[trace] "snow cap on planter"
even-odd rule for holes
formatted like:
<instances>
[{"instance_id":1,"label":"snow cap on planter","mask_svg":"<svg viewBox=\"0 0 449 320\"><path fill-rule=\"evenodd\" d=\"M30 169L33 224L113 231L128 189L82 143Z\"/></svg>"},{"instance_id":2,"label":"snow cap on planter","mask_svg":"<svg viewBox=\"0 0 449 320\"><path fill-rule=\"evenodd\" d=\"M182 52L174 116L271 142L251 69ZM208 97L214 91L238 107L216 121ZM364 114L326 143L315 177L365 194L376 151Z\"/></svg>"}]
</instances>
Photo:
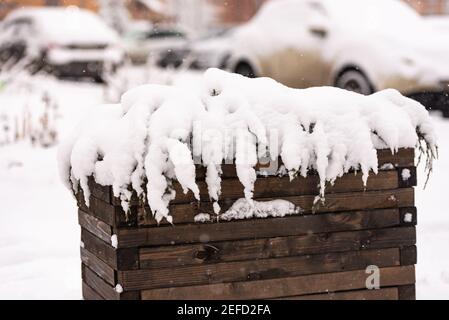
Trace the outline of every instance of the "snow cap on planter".
<instances>
[{"instance_id":1,"label":"snow cap on planter","mask_svg":"<svg viewBox=\"0 0 449 320\"><path fill-rule=\"evenodd\" d=\"M255 181L257 177L255 167L261 158L281 159L292 180L299 175L306 177L312 169L320 176L320 199L324 199L326 182L332 183L350 170L360 170L365 185L370 173L378 173L377 149L390 149L394 153L400 148L420 148L427 156L427 164L429 171L437 153L436 138L429 114L422 105L390 89L366 96L336 88L327 87L304 89L291 89L269 78L250 79L215 69L208 69L198 84L189 88L178 86L144 85L124 93L120 104L97 106L61 145L59 152L61 174L67 186L75 192L83 191L88 206L90 197L88 178L93 176L98 184L112 187L115 196L121 199L124 210L128 210L133 190L147 201L157 221L164 219L172 221L168 208L170 202L176 195L170 181L177 180L185 192L192 192L196 199L201 200L196 180L195 163L205 167L209 199L214 202L215 214L221 213L218 201L221 191L221 164L226 161L233 161L247 201L251 204Z\"/></svg>"}]
</instances>

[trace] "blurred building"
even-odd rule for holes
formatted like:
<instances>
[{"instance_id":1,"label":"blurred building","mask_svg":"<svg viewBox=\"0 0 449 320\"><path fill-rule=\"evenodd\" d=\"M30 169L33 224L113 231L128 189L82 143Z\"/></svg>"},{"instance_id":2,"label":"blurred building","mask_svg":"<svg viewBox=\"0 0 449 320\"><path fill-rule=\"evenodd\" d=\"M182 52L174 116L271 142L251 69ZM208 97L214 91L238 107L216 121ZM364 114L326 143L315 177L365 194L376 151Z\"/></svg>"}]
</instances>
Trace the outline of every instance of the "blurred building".
<instances>
[{"instance_id":1,"label":"blurred building","mask_svg":"<svg viewBox=\"0 0 449 320\"><path fill-rule=\"evenodd\" d=\"M198 24L199 27L212 21L215 26L223 26L242 23L247 21L252 18L265 1L277 1L275 0L123 0L134 19L145 20L149 20L155 23L161 23L186 20ZM25 6L66 6L73 5L92 10L98 12L100 0L0 0L0 20L13 9ZM449 14L449 0L403 0L414 8L420 13L425 15L432 14Z\"/></svg>"},{"instance_id":2,"label":"blurred building","mask_svg":"<svg viewBox=\"0 0 449 320\"><path fill-rule=\"evenodd\" d=\"M413 7L420 13L424 15L432 15L449 14L449 0L403 0L408 3Z\"/></svg>"},{"instance_id":3,"label":"blurred building","mask_svg":"<svg viewBox=\"0 0 449 320\"><path fill-rule=\"evenodd\" d=\"M11 10L22 7L31 6L68 6L72 5L98 12L100 5L100 0L0 0L0 19L3 19ZM147 5L152 1L142 0L123 0L126 4L133 18L137 19L150 20L156 23L162 21L169 20L168 16L157 10L153 10ZM167 0L159 0L163 2Z\"/></svg>"},{"instance_id":4,"label":"blurred building","mask_svg":"<svg viewBox=\"0 0 449 320\"><path fill-rule=\"evenodd\" d=\"M259 9L267 0L225 0L227 1L219 0L208 0L217 8L217 15L219 20L222 24L229 25L241 23L245 22L252 18Z\"/></svg>"}]
</instances>

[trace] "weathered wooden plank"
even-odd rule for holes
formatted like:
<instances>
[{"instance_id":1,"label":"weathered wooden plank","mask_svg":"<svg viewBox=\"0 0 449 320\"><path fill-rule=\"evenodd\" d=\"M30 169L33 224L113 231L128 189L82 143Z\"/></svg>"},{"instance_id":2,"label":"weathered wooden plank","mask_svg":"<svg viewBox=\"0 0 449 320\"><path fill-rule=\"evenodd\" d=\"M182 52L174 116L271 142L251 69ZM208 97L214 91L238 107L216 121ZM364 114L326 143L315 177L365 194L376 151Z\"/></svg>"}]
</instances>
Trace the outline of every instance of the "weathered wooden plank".
<instances>
[{"instance_id":1,"label":"weathered wooden plank","mask_svg":"<svg viewBox=\"0 0 449 320\"><path fill-rule=\"evenodd\" d=\"M377 150L378 160L378 166L380 167L386 164L391 164L396 167L414 167L415 157L415 151L412 147L407 149L399 149L397 153L392 154L391 150L387 149ZM223 172L222 177L224 179L232 178L236 178L237 176L235 165L231 164L223 164L221 168ZM197 180L204 180L206 173L206 168L198 165L196 173ZM277 163L279 167L283 164L280 158Z\"/></svg>"},{"instance_id":2,"label":"weathered wooden plank","mask_svg":"<svg viewBox=\"0 0 449 320\"><path fill-rule=\"evenodd\" d=\"M90 203L89 208L86 204L84 200L84 196L82 190L76 195L79 209L88 214L96 218L113 227L137 226L137 214L138 208L132 206L127 216L121 206L107 203L91 195L90 199L89 197Z\"/></svg>"},{"instance_id":3,"label":"weathered wooden plank","mask_svg":"<svg viewBox=\"0 0 449 320\"><path fill-rule=\"evenodd\" d=\"M325 203L314 207L315 195L269 198L259 198L258 201L268 201L278 199L286 199L304 210L303 214L333 212L357 210L384 209L389 208L414 207L414 188L399 189L378 191L327 194ZM170 205L169 209L176 225L188 223L193 223L195 216L200 213L213 213L212 203L206 202L196 203L187 204L180 204ZM157 226L156 221L151 217L149 208L147 208L146 213L142 211L139 215L139 226ZM223 213L231 207L235 200L222 200L220 203Z\"/></svg>"},{"instance_id":4,"label":"weathered wooden plank","mask_svg":"<svg viewBox=\"0 0 449 320\"><path fill-rule=\"evenodd\" d=\"M90 287L83 281L82 284L82 295L84 300L104 300L104 298L102 297Z\"/></svg>"},{"instance_id":5,"label":"weathered wooden plank","mask_svg":"<svg viewBox=\"0 0 449 320\"><path fill-rule=\"evenodd\" d=\"M90 252L113 268L117 270L117 259L116 250L111 246L107 243L98 238L87 230L82 228L81 235L82 247Z\"/></svg>"},{"instance_id":6,"label":"weathered wooden plank","mask_svg":"<svg viewBox=\"0 0 449 320\"><path fill-rule=\"evenodd\" d=\"M81 248L81 259L83 263L104 280L108 283L113 286L116 284L115 275L115 270L92 253L85 249L86 248Z\"/></svg>"},{"instance_id":7,"label":"weathered wooden plank","mask_svg":"<svg viewBox=\"0 0 449 320\"><path fill-rule=\"evenodd\" d=\"M210 300L219 299L223 300L258 299L270 299L291 296L307 295L317 293L322 293L365 289L367 276L364 270L335 273L319 274L277 279L238 282L196 286L143 290L141 296L143 300L191 300L195 299L204 300ZM414 266L390 267L380 269L380 281L381 287L389 287L407 285L415 283L415 270Z\"/></svg>"},{"instance_id":8,"label":"weathered wooden plank","mask_svg":"<svg viewBox=\"0 0 449 320\"><path fill-rule=\"evenodd\" d=\"M112 199L113 195L111 186L103 186L95 182L95 180L93 177L89 177L88 182L88 186L92 196L109 204L112 204Z\"/></svg>"},{"instance_id":9,"label":"weathered wooden plank","mask_svg":"<svg viewBox=\"0 0 449 320\"><path fill-rule=\"evenodd\" d=\"M399 300L398 288L394 287L392 288L385 288L377 290L360 290L341 292L330 293L324 294L320 294L301 296L290 297L277 299L276 300L334 300Z\"/></svg>"},{"instance_id":10,"label":"weathered wooden plank","mask_svg":"<svg viewBox=\"0 0 449 320\"><path fill-rule=\"evenodd\" d=\"M316 255L309 255L270 259L252 260L172 268L145 270L139 270L118 272L118 280L125 290L135 290L208 284L288 277L311 274L336 272L348 270L357 270L364 269L371 264L380 267L400 266L400 250L396 248L389 249L354 251L339 253L331 253Z\"/></svg>"},{"instance_id":11,"label":"weathered wooden plank","mask_svg":"<svg viewBox=\"0 0 449 320\"><path fill-rule=\"evenodd\" d=\"M415 148L408 148L406 149L398 149L398 153L392 154L391 150L385 149L377 150L379 167L385 164L391 163L396 167L413 167L415 164Z\"/></svg>"},{"instance_id":12,"label":"weathered wooden plank","mask_svg":"<svg viewBox=\"0 0 449 320\"><path fill-rule=\"evenodd\" d=\"M414 246L409 246L402 248L401 249L401 265L412 265L417 264L417 250L416 246L412 245Z\"/></svg>"},{"instance_id":13,"label":"weathered wooden plank","mask_svg":"<svg viewBox=\"0 0 449 320\"><path fill-rule=\"evenodd\" d=\"M198 243L205 243L219 241L252 239L302 235L314 233L324 233L393 227L400 226L399 209L387 209L385 210L357 211L314 215L296 216L268 219L256 219L223 223L179 225L175 227L117 229L118 248L146 246L153 246Z\"/></svg>"},{"instance_id":14,"label":"weathered wooden plank","mask_svg":"<svg viewBox=\"0 0 449 320\"><path fill-rule=\"evenodd\" d=\"M298 236L282 237L236 241L216 242L208 244L201 244L140 248L140 269L168 268L182 266L199 265L220 262L254 260L311 254L352 251L368 249L397 248L411 246L416 243L416 231L414 227L406 227L343 232L316 234L310 234Z\"/></svg>"},{"instance_id":15,"label":"weathered wooden plank","mask_svg":"<svg viewBox=\"0 0 449 320\"><path fill-rule=\"evenodd\" d=\"M78 217L79 223L81 227L87 230L96 236L111 245L112 228L111 226L93 216L86 213L79 209L78 213Z\"/></svg>"},{"instance_id":16,"label":"weathered wooden plank","mask_svg":"<svg viewBox=\"0 0 449 320\"><path fill-rule=\"evenodd\" d=\"M85 249L89 251L111 267L116 270L134 270L139 268L139 259L138 248L130 247L132 248L125 248L115 249L109 244L105 242L88 231L82 228L81 232L82 244Z\"/></svg>"},{"instance_id":17,"label":"weathered wooden plank","mask_svg":"<svg viewBox=\"0 0 449 320\"><path fill-rule=\"evenodd\" d=\"M319 194L319 177L316 175L310 175L306 178L302 177L298 177L291 181L289 177L259 177L256 181L254 187L254 199L263 198L288 196L309 195L315 196ZM348 174L336 180L335 185L329 185L326 189L326 194L346 192L374 191L381 190L397 189L399 185L397 170L391 171L382 171L377 175L372 174L369 178L366 187L364 186L361 173L353 174ZM221 198L233 200L244 198L244 188L238 179L224 179L221 184ZM180 203L187 203L196 202L196 200L191 192L184 194L182 189L178 182L173 184L176 192L176 198L172 202L173 204ZM209 200L208 188L204 181L198 181L197 184L199 188L202 201Z\"/></svg>"},{"instance_id":18,"label":"weathered wooden plank","mask_svg":"<svg viewBox=\"0 0 449 320\"><path fill-rule=\"evenodd\" d=\"M415 284L411 284L407 285L401 286L398 288L399 297L399 300L416 300L416 288Z\"/></svg>"},{"instance_id":19,"label":"weathered wooden plank","mask_svg":"<svg viewBox=\"0 0 449 320\"><path fill-rule=\"evenodd\" d=\"M107 300L117 300L121 297L119 295L115 290L115 288L106 282L101 278L98 275L85 265L83 263L82 268L82 277L83 281L103 298Z\"/></svg>"}]
</instances>

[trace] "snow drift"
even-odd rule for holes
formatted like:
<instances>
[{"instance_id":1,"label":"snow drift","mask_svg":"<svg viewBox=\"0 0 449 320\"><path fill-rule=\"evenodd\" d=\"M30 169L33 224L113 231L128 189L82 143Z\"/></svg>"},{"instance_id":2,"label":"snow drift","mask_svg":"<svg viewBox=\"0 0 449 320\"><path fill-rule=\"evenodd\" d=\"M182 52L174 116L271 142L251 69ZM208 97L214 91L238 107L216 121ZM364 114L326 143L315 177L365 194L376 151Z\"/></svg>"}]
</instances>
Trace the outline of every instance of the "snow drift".
<instances>
[{"instance_id":1,"label":"snow drift","mask_svg":"<svg viewBox=\"0 0 449 320\"><path fill-rule=\"evenodd\" d=\"M126 212L133 190L148 203L157 221L165 219L172 222L168 207L169 203L176 195L171 182L177 180L186 192L191 192L200 200L199 190L195 180L195 163L207 168L206 180L210 200L214 202L215 214L221 213L218 203L221 191L221 166L223 162L233 160L240 181L244 187L244 196L249 206L255 206L252 200L254 185L257 178L255 167L259 159L266 156L276 159L280 156L291 179L299 175L306 177L312 170L319 175L321 188L317 200L324 201L326 183L331 183L351 170L362 171L364 184L371 173L378 173L377 149L387 148L394 152L401 148L419 148L427 157L427 166L431 171L432 161L437 155L436 137L428 113L423 106L393 90L384 90L368 97L331 87L303 89L291 89L267 78L250 79L215 69L208 69L198 87L192 88L146 85L131 90L124 94L120 104L98 106L61 145L59 152L61 173L67 186L77 193L82 188L88 205L90 194L87 181L92 175L99 184L112 186L114 195L120 199Z\"/></svg>"}]
</instances>

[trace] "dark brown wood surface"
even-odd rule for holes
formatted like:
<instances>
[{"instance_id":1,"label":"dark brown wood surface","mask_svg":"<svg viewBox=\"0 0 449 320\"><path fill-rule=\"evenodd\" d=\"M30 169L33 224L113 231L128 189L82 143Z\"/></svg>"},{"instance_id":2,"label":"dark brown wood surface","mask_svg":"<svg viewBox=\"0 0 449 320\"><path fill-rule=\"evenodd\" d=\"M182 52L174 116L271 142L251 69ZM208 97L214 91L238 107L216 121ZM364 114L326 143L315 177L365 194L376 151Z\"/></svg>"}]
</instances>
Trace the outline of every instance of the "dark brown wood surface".
<instances>
[{"instance_id":1,"label":"dark brown wood surface","mask_svg":"<svg viewBox=\"0 0 449 320\"><path fill-rule=\"evenodd\" d=\"M100 259L95 255L84 248L80 249L82 263L87 266L100 277L104 280L111 285L115 285L116 282L115 277L115 270L106 263Z\"/></svg>"},{"instance_id":2,"label":"dark brown wood surface","mask_svg":"<svg viewBox=\"0 0 449 320\"><path fill-rule=\"evenodd\" d=\"M179 225L174 227L119 229L117 232L119 248L169 245L191 243L203 243L219 241L252 239L302 235L314 233L323 233L394 227L401 225L398 209L385 209L381 210L357 211L300 216L294 216L283 218L259 219L223 223Z\"/></svg>"},{"instance_id":3,"label":"dark brown wood surface","mask_svg":"<svg viewBox=\"0 0 449 320\"><path fill-rule=\"evenodd\" d=\"M276 300L398 300L399 298L398 288L394 287L392 288L387 288L375 290L360 290L340 292L320 294L301 296L282 298Z\"/></svg>"},{"instance_id":4,"label":"dark brown wood surface","mask_svg":"<svg viewBox=\"0 0 449 320\"><path fill-rule=\"evenodd\" d=\"M416 300L416 288L415 284L411 284L407 285L401 286L398 288L399 294L399 300Z\"/></svg>"},{"instance_id":5,"label":"dark brown wood surface","mask_svg":"<svg viewBox=\"0 0 449 320\"><path fill-rule=\"evenodd\" d=\"M143 300L190 300L194 299L209 300L220 299L224 300L241 299L268 299L279 298L287 296L296 296L313 294L363 289L366 288L366 281L367 275L364 270L335 273L318 274L295 277L254 281L249 281L196 286L147 290L142 291L141 296ZM380 281L381 287L390 287L407 285L415 283L415 266L380 268Z\"/></svg>"},{"instance_id":6,"label":"dark brown wood surface","mask_svg":"<svg viewBox=\"0 0 449 320\"><path fill-rule=\"evenodd\" d=\"M389 249L354 251L339 253L331 253L316 255L308 255L271 259L267 259L222 263L194 266L148 270L118 271L118 282L127 290L136 290L169 287L186 286L254 280L288 277L320 273L325 273L364 269L371 264L380 267L400 266L400 250L396 248Z\"/></svg>"},{"instance_id":7,"label":"dark brown wood surface","mask_svg":"<svg viewBox=\"0 0 449 320\"><path fill-rule=\"evenodd\" d=\"M414 188L399 189L378 191L364 192L342 193L327 194L325 198L325 203L317 207L313 207L316 195L266 198L258 198L257 201L268 201L278 199L286 199L304 210L303 214L346 211L356 210L377 209L405 207L414 207ZM189 223L193 223L195 215L199 213L213 213L212 203L208 202L203 202L199 203L195 202L188 204L174 204L170 205L170 214L173 216L175 225ZM139 216L139 226L157 226L157 222L151 216L150 208L146 208L145 213L142 209ZM219 201L223 212L230 208L235 200ZM165 222L160 225L167 225Z\"/></svg>"},{"instance_id":8,"label":"dark brown wood surface","mask_svg":"<svg viewBox=\"0 0 449 320\"><path fill-rule=\"evenodd\" d=\"M82 284L82 295L84 300L104 300L104 298L102 297L89 286L83 281Z\"/></svg>"},{"instance_id":9,"label":"dark brown wood surface","mask_svg":"<svg viewBox=\"0 0 449 320\"><path fill-rule=\"evenodd\" d=\"M102 297L107 300L119 300L120 296L115 290L114 286L109 284L100 277L93 271L83 264L82 267L82 278L85 283Z\"/></svg>"},{"instance_id":10,"label":"dark brown wood surface","mask_svg":"<svg viewBox=\"0 0 449 320\"><path fill-rule=\"evenodd\" d=\"M111 244L112 229L111 226L93 216L86 213L79 209L78 215L79 225L107 243Z\"/></svg>"},{"instance_id":11,"label":"dark brown wood surface","mask_svg":"<svg viewBox=\"0 0 449 320\"><path fill-rule=\"evenodd\" d=\"M399 248L411 246L416 243L416 232L414 227L399 228L393 228L330 233L312 234L297 236L218 242L201 244L140 248L140 269L166 268L195 265L203 265L212 263L223 262L266 259L309 254L314 254L388 248Z\"/></svg>"}]
</instances>

